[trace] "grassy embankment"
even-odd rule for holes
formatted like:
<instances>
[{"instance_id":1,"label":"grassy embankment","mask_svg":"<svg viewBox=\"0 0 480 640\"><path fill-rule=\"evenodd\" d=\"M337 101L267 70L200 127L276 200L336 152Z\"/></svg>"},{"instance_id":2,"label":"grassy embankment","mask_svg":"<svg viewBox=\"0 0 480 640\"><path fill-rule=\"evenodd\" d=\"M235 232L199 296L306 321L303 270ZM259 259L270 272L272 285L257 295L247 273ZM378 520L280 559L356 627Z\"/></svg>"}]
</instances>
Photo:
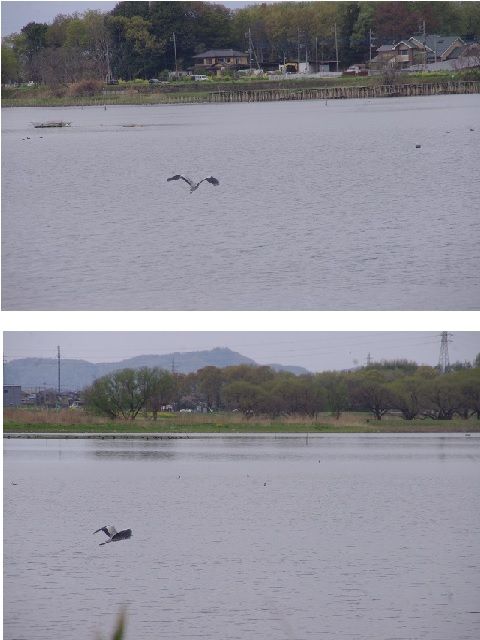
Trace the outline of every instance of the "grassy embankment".
<instances>
[{"instance_id":1,"label":"grassy embankment","mask_svg":"<svg viewBox=\"0 0 480 640\"><path fill-rule=\"evenodd\" d=\"M259 89L289 89L293 91L300 89L334 87L372 86L382 84L383 80L380 76L364 77L351 77L345 76L336 78L309 78L274 81L265 79L220 81L212 80L204 82L175 82L159 85L151 85L144 81L129 82L105 87L96 94L86 96L70 95L68 86L50 87L41 85L32 87L24 86L13 88L4 88L2 92L2 107L96 106L101 105L139 105L205 102L211 92L222 91L245 91ZM399 84L413 84L437 82L463 79L462 74L449 72L422 73L400 76L394 81Z\"/></svg>"},{"instance_id":2,"label":"grassy embankment","mask_svg":"<svg viewBox=\"0 0 480 640\"><path fill-rule=\"evenodd\" d=\"M374 419L370 414L349 412L342 414L338 420L328 413L322 413L316 419L294 416L272 419L254 417L249 420L238 413L184 414L161 413L155 422L151 416L139 415L135 421L114 420L90 415L82 410L68 409L21 409L5 409L4 414L4 433L120 433L211 433L226 434L233 433L316 433L320 432L345 433L381 433L480 432L480 421L472 418L468 420L458 418L448 421L422 420L406 421L396 416L385 417L380 421Z\"/></svg>"}]
</instances>

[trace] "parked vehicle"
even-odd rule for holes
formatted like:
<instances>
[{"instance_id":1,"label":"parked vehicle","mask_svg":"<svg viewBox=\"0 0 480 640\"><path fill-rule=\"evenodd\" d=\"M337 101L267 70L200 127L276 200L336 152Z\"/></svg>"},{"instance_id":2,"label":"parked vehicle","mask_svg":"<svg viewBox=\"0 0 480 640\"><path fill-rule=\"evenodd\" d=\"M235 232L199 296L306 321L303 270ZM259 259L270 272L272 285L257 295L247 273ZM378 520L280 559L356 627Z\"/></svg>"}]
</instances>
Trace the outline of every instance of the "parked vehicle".
<instances>
[{"instance_id":1,"label":"parked vehicle","mask_svg":"<svg viewBox=\"0 0 480 640\"><path fill-rule=\"evenodd\" d=\"M368 76L368 69L367 69L365 64L355 64L357 65L352 65L345 71L343 73L344 76L348 76L352 75L357 76Z\"/></svg>"}]
</instances>

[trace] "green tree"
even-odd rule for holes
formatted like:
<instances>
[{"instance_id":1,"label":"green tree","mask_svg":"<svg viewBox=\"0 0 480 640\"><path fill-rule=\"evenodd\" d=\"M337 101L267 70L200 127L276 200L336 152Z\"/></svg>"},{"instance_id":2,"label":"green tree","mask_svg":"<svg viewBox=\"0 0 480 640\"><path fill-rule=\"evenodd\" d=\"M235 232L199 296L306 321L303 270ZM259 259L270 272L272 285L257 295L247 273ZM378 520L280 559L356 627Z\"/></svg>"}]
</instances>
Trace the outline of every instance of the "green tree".
<instances>
[{"instance_id":1,"label":"green tree","mask_svg":"<svg viewBox=\"0 0 480 640\"><path fill-rule=\"evenodd\" d=\"M158 38L152 33L153 29L151 22L135 14L130 18L119 15L111 18L107 23L110 33L113 53L112 66L115 75L127 79L141 77L146 78L152 75L158 64L158 60L164 49L166 43Z\"/></svg>"},{"instance_id":2,"label":"green tree","mask_svg":"<svg viewBox=\"0 0 480 640\"><path fill-rule=\"evenodd\" d=\"M223 370L225 382L229 383L233 381L242 380L250 382L259 385L275 378L275 373L269 366L258 366L246 364L238 365L227 367Z\"/></svg>"},{"instance_id":3,"label":"green tree","mask_svg":"<svg viewBox=\"0 0 480 640\"><path fill-rule=\"evenodd\" d=\"M231 409L239 409L245 416L249 417L259 412L265 400L265 393L258 384L251 383L246 380L236 380L229 383L224 386L222 395L227 406Z\"/></svg>"},{"instance_id":4,"label":"green tree","mask_svg":"<svg viewBox=\"0 0 480 640\"><path fill-rule=\"evenodd\" d=\"M132 369L125 369L108 374L98 379L84 391L84 399L87 407L91 409L114 419L120 417L130 420L134 420L140 411L152 397L157 387L156 371L146 368L136 370Z\"/></svg>"},{"instance_id":5,"label":"green tree","mask_svg":"<svg viewBox=\"0 0 480 640\"><path fill-rule=\"evenodd\" d=\"M460 13L460 32L466 37L478 36L480 32L480 2L460 2L456 3L452 3Z\"/></svg>"},{"instance_id":6,"label":"green tree","mask_svg":"<svg viewBox=\"0 0 480 640\"><path fill-rule=\"evenodd\" d=\"M466 419L474 415L480 420L480 368L474 368L472 369L466 369L455 372L455 380L458 386L459 402L457 409L460 416Z\"/></svg>"},{"instance_id":7,"label":"green tree","mask_svg":"<svg viewBox=\"0 0 480 640\"><path fill-rule=\"evenodd\" d=\"M348 390L344 374L337 372L325 372L317 375L317 379L319 383L323 388L325 392L326 405L331 413L335 416L337 420L340 418L342 412L347 408L349 399L348 394Z\"/></svg>"},{"instance_id":8,"label":"green tree","mask_svg":"<svg viewBox=\"0 0 480 640\"><path fill-rule=\"evenodd\" d=\"M432 379L425 382L425 386L424 390L426 399L426 409L423 414L433 419L440 420L451 420L461 405L461 395L457 379L454 373L439 375Z\"/></svg>"},{"instance_id":9,"label":"green tree","mask_svg":"<svg viewBox=\"0 0 480 640\"><path fill-rule=\"evenodd\" d=\"M223 380L222 370L214 366L207 366L197 371L196 378L199 392L208 409L215 409L219 407L221 402L221 392Z\"/></svg>"},{"instance_id":10,"label":"green tree","mask_svg":"<svg viewBox=\"0 0 480 640\"><path fill-rule=\"evenodd\" d=\"M350 378L351 384L351 389L350 393L352 398L356 403L359 408L366 408L371 411L374 416L377 420L381 420L382 416L393 406L391 392L387 385L385 377L380 371L367 368L357 373Z\"/></svg>"},{"instance_id":11,"label":"green tree","mask_svg":"<svg viewBox=\"0 0 480 640\"><path fill-rule=\"evenodd\" d=\"M31 22L21 29L21 33L25 36L25 52L28 58L31 59L39 51L46 46L47 42L46 37L48 29L48 25L44 23Z\"/></svg>"},{"instance_id":12,"label":"green tree","mask_svg":"<svg viewBox=\"0 0 480 640\"><path fill-rule=\"evenodd\" d=\"M397 379L390 384L390 388L393 406L401 411L402 415L405 420L414 420L420 414L422 407L419 379L415 376L408 376L406 377Z\"/></svg>"},{"instance_id":13,"label":"green tree","mask_svg":"<svg viewBox=\"0 0 480 640\"><path fill-rule=\"evenodd\" d=\"M307 415L313 418L324 407L324 393L316 377L311 375L302 375L300 376L295 376L286 384L285 394L288 404L288 412L291 414Z\"/></svg>"},{"instance_id":14,"label":"green tree","mask_svg":"<svg viewBox=\"0 0 480 640\"><path fill-rule=\"evenodd\" d=\"M12 46L7 46L6 44L2 44L1 49L1 58L2 62L1 69L1 80L2 84L7 84L19 81L20 71L20 62Z\"/></svg>"},{"instance_id":15,"label":"green tree","mask_svg":"<svg viewBox=\"0 0 480 640\"><path fill-rule=\"evenodd\" d=\"M350 45L355 56L359 59L369 60L370 55L370 32L372 29L372 40L375 44L377 36L374 30L375 8L373 2L361 2L358 14L355 22L352 28L352 32L350 38ZM375 49L372 47L372 58L375 54Z\"/></svg>"},{"instance_id":16,"label":"green tree","mask_svg":"<svg viewBox=\"0 0 480 640\"><path fill-rule=\"evenodd\" d=\"M146 407L151 409L153 415L153 419L157 420L158 414L162 406L169 404L174 400L176 389L176 381L174 375L167 371L157 368L152 368L150 375L148 394L146 394Z\"/></svg>"},{"instance_id":17,"label":"green tree","mask_svg":"<svg viewBox=\"0 0 480 640\"><path fill-rule=\"evenodd\" d=\"M111 33L108 27L108 20L106 16L98 11L87 11L84 15L84 19L86 30L86 36L88 52L89 56L94 63L95 72L95 76L104 80L110 80L112 77L112 45L113 45Z\"/></svg>"}]
</instances>

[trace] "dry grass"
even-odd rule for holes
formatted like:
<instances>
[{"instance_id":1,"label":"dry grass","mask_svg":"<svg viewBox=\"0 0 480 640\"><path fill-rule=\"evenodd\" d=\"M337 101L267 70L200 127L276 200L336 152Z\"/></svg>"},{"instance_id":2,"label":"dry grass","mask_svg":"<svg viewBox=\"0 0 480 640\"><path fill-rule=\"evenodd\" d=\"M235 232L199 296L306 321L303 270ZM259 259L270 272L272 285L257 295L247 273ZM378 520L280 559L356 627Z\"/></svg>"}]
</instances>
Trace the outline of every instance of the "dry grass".
<instances>
[{"instance_id":1,"label":"dry grass","mask_svg":"<svg viewBox=\"0 0 480 640\"><path fill-rule=\"evenodd\" d=\"M248 433L265 432L302 433L323 431L340 432L421 432L480 431L480 421L473 418L467 421L458 418L448 421L421 420L407 421L398 416L386 416L380 421L375 420L370 414L350 412L342 414L339 419L327 413L320 414L314 419L304 416L286 416L273 419L266 417L255 417L248 419L240 413L211 413L207 414L187 413L160 413L156 422L151 414L147 415L140 414L135 421L118 419L114 421L105 417L94 416L81 409L47 409L9 408L4 410L4 432L102 432L145 433L164 432L229 433L244 432Z\"/></svg>"},{"instance_id":2,"label":"dry grass","mask_svg":"<svg viewBox=\"0 0 480 640\"><path fill-rule=\"evenodd\" d=\"M9 423L41 424L70 425L74 426L79 425L93 424L98 425L105 424L109 422L107 418L91 415L82 410L65 408L61 409L34 408L30 409L24 408L6 408L4 411L4 421L7 425Z\"/></svg>"}]
</instances>

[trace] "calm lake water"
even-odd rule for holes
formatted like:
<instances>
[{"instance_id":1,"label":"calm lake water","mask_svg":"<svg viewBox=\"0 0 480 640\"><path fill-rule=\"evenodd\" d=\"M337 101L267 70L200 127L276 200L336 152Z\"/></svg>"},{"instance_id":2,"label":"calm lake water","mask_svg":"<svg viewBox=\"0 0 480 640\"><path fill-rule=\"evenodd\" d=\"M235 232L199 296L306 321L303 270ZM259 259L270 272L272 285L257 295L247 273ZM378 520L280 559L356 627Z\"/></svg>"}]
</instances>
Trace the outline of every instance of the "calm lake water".
<instances>
[{"instance_id":1,"label":"calm lake water","mask_svg":"<svg viewBox=\"0 0 480 640\"><path fill-rule=\"evenodd\" d=\"M50 440L6 440L4 448L4 636L6 640L84 640L109 635L121 606L128 608L127 639L302 640L312 638L367 640L476 640L480 635L480 436L451 435L328 436L311 438L208 438L154 441ZM105 524L134 529L131 540L99 547L105 536L91 532Z\"/></svg>"},{"instance_id":2,"label":"calm lake water","mask_svg":"<svg viewBox=\"0 0 480 640\"><path fill-rule=\"evenodd\" d=\"M480 164L480 95L388 99L210 105L66 108L2 109L3 301L4 309L67 310L152 310L276 310L433 309L467 310L480 308L478 168ZM205 183L191 195L185 182L165 182L175 172L198 178L213 175L221 181L218 188ZM32 121L71 120L71 129L33 129Z\"/></svg>"}]
</instances>

